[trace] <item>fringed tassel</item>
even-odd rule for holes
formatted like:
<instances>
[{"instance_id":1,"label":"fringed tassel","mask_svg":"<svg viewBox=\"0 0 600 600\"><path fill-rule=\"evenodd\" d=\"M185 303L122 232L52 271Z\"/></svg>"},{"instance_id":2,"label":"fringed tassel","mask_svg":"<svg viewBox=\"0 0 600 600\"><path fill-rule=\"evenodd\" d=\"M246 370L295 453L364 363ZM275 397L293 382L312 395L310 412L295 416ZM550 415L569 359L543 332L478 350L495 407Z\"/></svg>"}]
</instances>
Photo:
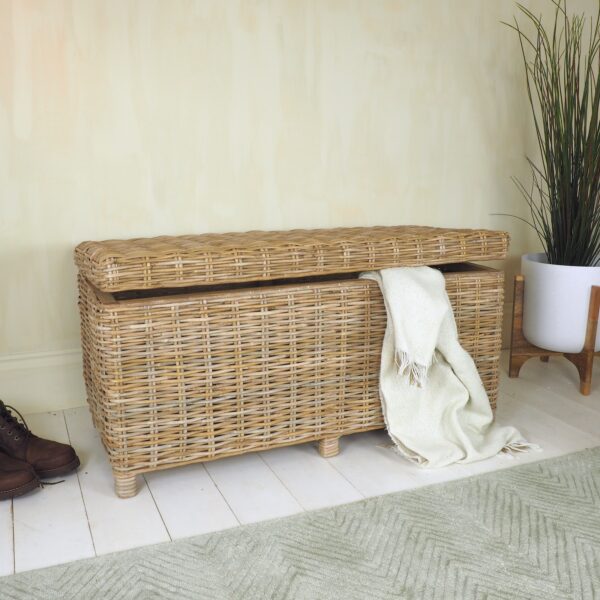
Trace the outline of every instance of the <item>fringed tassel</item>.
<instances>
[{"instance_id":1,"label":"fringed tassel","mask_svg":"<svg viewBox=\"0 0 600 600\"><path fill-rule=\"evenodd\" d=\"M425 387L427 381L428 371L431 364L437 360L434 352L430 365L416 363L412 361L407 353L403 351L397 351L395 355L395 363L398 370L398 375L402 377L407 376L411 385L414 385L421 388Z\"/></svg>"},{"instance_id":2,"label":"fringed tassel","mask_svg":"<svg viewBox=\"0 0 600 600\"><path fill-rule=\"evenodd\" d=\"M411 361L407 353L403 351L396 351L395 356L395 364L398 370L398 376L405 376L406 372L410 367Z\"/></svg>"},{"instance_id":3,"label":"fringed tassel","mask_svg":"<svg viewBox=\"0 0 600 600\"><path fill-rule=\"evenodd\" d=\"M421 388L425 387L427 380L429 365L423 365L412 363L410 371L410 381L411 385L415 385Z\"/></svg>"},{"instance_id":4,"label":"fringed tassel","mask_svg":"<svg viewBox=\"0 0 600 600\"><path fill-rule=\"evenodd\" d=\"M509 455L514 455L514 454L527 452L532 450L535 451L542 451L542 448L537 444L528 442L524 440L518 440L520 441L513 442L505 446L501 451L501 453Z\"/></svg>"}]
</instances>

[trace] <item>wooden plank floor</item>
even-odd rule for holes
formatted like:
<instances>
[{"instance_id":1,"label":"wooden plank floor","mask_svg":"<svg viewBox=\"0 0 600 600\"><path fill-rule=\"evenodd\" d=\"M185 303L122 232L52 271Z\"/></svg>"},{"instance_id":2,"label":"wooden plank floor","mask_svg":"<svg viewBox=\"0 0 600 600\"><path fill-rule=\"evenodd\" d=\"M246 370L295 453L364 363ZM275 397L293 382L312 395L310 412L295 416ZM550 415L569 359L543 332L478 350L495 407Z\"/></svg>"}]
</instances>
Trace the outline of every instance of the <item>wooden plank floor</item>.
<instances>
[{"instance_id":1,"label":"wooden plank floor","mask_svg":"<svg viewBox=\"0 0 600 600\"><path fill-rule=\"evenodd\" d=\"M82 458L82 468L59 485L50 486L25 497L0 503L0 576L149 544L167 541L267 519L354 501L367 497L444 481L560 455L600 444L600 361L596 361L592 396L579 396L575 368L563 359L551 359L549 365L533 360L526 364L519 379L508 380L504 363L497 418L500 422L515 425L531 441L539 444L544 451L524 454L514 458L502 456L470 465L460 465L438 470L424 470L414 466L392 451L385 432L373 432L351 436L342 440L340 456L322 460L312 443L155 473L141 477L139 495L129 500L119 500L113 493L111 472L100 442L92 426L87 408L33 415L27 419L31 427L39 435L73 443Z\"/></svg>"}]
</instances>

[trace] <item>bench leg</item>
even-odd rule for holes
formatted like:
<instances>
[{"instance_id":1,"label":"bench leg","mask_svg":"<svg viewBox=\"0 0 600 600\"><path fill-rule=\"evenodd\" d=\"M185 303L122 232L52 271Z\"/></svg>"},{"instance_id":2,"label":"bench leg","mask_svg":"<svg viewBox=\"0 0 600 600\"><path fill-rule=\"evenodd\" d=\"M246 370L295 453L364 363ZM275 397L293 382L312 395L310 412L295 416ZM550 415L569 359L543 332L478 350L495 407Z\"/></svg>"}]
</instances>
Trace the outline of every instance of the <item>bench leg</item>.
<instances>
[{"instance_id":1,"label":"bench leg","mask_svg":"<svg viewBox=\"0 0 600 600\"><path fill-rule=\"evenodd\" d=\"M131 474L113 473L114 477L115 492L119 498L129 498L134 497L137 493L137 489L136 474Z\"/></svg>"},{"instance_id":2,"label":"bench leg","mask_svg":"<svg viewBox=\"0 0 600 600\"><path fill-rule=\"evenodd\" d=\"M339 437L330 437L319 440L319 452L321 456L325 458L329 458L335 456L339 454Z\"/></svg>"}]
</instances>

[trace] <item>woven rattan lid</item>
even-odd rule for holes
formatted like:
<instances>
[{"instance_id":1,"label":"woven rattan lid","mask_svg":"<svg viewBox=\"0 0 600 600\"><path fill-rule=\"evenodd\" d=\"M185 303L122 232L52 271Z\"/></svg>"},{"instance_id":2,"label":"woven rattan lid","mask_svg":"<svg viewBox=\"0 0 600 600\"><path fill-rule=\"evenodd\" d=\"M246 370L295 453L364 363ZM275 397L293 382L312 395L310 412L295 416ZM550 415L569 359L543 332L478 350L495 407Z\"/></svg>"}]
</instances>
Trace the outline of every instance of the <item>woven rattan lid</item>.
<instances>
[{"instance_id":1,"label":"woven rattan lid","mask_svg":"<svg viewBox=\"0 0 600 600\"><path fill-rule=\"evenodd\" d=\"M97 287L106 292L269 280L353 272L401 266L413 266L499 259L506 257L509 239L508 233L500 231L403 226L308 230L195 235L81 243L75 250L75 259L81 274Z\"/></svg>"}]
</instances>

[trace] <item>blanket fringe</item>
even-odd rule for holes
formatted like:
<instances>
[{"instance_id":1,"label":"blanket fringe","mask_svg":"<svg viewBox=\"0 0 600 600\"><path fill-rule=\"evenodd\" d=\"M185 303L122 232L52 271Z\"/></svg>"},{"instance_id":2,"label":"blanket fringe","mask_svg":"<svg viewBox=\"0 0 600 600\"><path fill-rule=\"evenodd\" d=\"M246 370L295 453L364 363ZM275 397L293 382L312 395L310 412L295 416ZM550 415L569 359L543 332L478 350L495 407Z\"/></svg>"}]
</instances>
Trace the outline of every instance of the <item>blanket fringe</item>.
<instances>
[{"instance_id":1,"label":"blanket fringe","mask_svg":"<svg viewBox=\"0 0 600 600\"><path fill-rule=\"evenodd\" d=\"M391 446L392 451L402 457L406 459L410 462L420 467L426 466L427 460L421 456L413 452L411 452L395 439L394 438L394 442Z\"/></svg>"},{"instance_id":2,"label":"blanket fringe","mask_svg":"<svg viewBox=\"0 0 600 600\"><path fill-rule=\"evenodd\" d=\"M395 362L399 376L408 376L410 384L423 388L427 382L428 370L432 363L436 361L435 352L430 363L431 364L420 364L413 361L405 351L397 351L395 354Z\"/></svg>"},{"instance_id":3,"label":"blanket fringe","mask_svg":"<svg viewBox=\"0 0 600 600\"><path fill-rule=\"evenodd\" d=\"M532 450L537 451L542 451L542 448L537 444L528 442L524 440L519 440L511 443L502 448L501 453L513 455L514 454L527 452Z\"/></svg>"}]
</instances>

